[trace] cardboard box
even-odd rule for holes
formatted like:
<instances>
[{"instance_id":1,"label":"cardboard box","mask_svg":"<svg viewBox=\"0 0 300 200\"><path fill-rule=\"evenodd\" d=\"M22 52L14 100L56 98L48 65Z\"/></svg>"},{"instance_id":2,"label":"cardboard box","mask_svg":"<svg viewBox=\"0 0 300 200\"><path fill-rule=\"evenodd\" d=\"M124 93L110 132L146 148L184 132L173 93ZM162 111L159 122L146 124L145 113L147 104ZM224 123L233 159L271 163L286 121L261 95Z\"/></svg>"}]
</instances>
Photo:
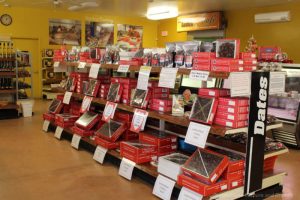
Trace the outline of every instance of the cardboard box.
<instances>
[{"instance_id":1,"label":"cardboard box","mask_svg":"<svg viewBox=\"0 0 300 200\"><path fill-rule=\"evenodd\" d=\"M147 131L140 132L139 135L139 139L142 143L143 142L150 144L155 145L159 147L172 144L177 142L177 137L173 135L168 134L162 131L154 130L145 130Z\"/></svg>"},{"instance_id":2,"label":"cardboard box","mask_svg":"<svg viewBox=\"0 0 300 200\"><path fill-rule=\"evenodd\" d=\"M194 58L195 60L195 58L198 59L198 58L201 59L211 59L216 58L216 53L212 52L193 52L193 54L192 54Z\"/></svg>"},{"instance_id":3,"label":"cardboard box","mask_svg":"<svg viewBox=\"0 0 300 200\"><path fill-rule=\"evenodd\" d=\"M75 123L75 122L78 118L78 116L67 113L63 113L65 114L56 114L55 117L55 121L57 122L64 123L66 122Z\"/></svg>"},{"instance_id":4,"label":"cardboard box","mask_svg":"<svg viewBox=\"0 0 300 200\"><path fill-rule=\"evenodd\" d=\"M74 127L71 127L71 131L75 134L79 135L83 137L88 137L94 135L94 130L85 130L80 128L76 126L72 126Z\"/></svg>"},{"instance_id":5,"label":"cardboard box","mask_svg":"<svg viewBox=\"0 0 300 200\"><path fill-rule=\"evenodd\" d=\"M103 124L95 133L95 135L108 141L113 142L117 141L122 134L127 130L127 124L125 124L125 123L113 120L110 120L110 121Z\"/></svg>"},{"instance_id":6,"label":"cardboard box","mask_svg":"<svg viewBox=\"0 0 300 200\"><path fill-rule=\"evenodd\" d=\"M223 119L219 118L215 118L214 123L222 126L226 126L232 128L240 128L247 127L248 125L248 120L244 121L236 121Z\"/></svg>"},{"instance_id":7,"label":"cardboard box","mask_svg":"<svg viewBox=\"0 0 300 200\"><path fill-rule=\"evenodd\" d=\"M239 58L242 59L256 59L257 58L256 53L248 52L242 52L239 54Z\"/></svg>"},{"instance_id":8,"label":"cardboard box","mask_svg":"<svg viewBox=\"0 0 300 200\"><path fill-rule=\"evenodd\" d=\"M225 97L230 96L230 90L228 89L211 88L199 88L198 93L199 96L203 96L218 97Z\"/></svg>"},{"instance_id":9,"label":"cardboard box","mask_svg":"<svg viewBox=\"0 0 300 200\"><path fill-rule=\"evenodd\" d=\"M198 64L194 64L192 68L194 70L207 71L211 71L211 65L210 64L206 65Z\"/></svg>"},{"instance_id":10,"label":"cardboard box","mask_svg":"<svg viewBox=\"0 0 300 200\"><path fill-rule=\"evenodd\" d=\"M226 97L228 98L224 97L220 97L219 100L219 105L232 106L249 106L249 98L242 98Z\"/></svg>"},{"instance_id":11,"label":"cardboard box","mask_svg":"<svg viewBox=\"0 0 300 200\"><path fill-rule=\"evenodd\" d=\"M244 71L244 70L243 66L220 66L212 65L211 67L211 71L220 72L239 72Z\"/></svg>"},{"instance_id":12,"label":"cardboard box","mask_svg":"<svg viewBox=\"0 0 300 200\"><path fill-rule=\"evenodd\" d=\"M244 61L240 59L223 58L222 58L215 58L217 59L212 59L211 61L211 65L214 66L240 66L244 64Z\"/></svg>"},{"instance_id":13,"label":"cardboard box","mask_svg":"<svg viewBox=\"0 0 300 200\"><path fill-rule=\"evenodd\" d=\"M232 106L218 105L218 107L217 111L220 112L225 112L237 115L238 114L248 114L249 112L249 106Z\"/></svg>"},{"instance_id":14,"label":"cardboard box","mask_svg":"<svg viewBox=\"0 0 300 200\"><path fill-rule=\"evenodd\" d=\"M133 155L136 157L144 156L146 155L150 155L152 156L157 154L157 146L142 142L138 141L135 141L125 142L124 141L120 143L120 151L126 151L132 155Z\"/></svg>"},{"instance_id":15,"label":"cardboard box","mask_svg":"<svg viewBox=\"0 0 300 200\"><path fill-rule=\"evenodd\" d=\"M43 113L43 119L46 120L51 121L49 122L54 122L55 120L55 115L51 113Z\"/></svg>"},{"instance_id":16,"label":"cardboard box","mask_svg":"<svg viewBox=\"0 0 300 200\"><path fill-rule=\"evenodd\" d=\"M53 114L58 114L62 111L64 104L63 105L62 100L57 99L53 99L48 109L49 112Z\"/></svg>"},{"instance_id":17,"label":"cardboard box","mask_svg":"<svg viewBox=\"0 0 300 200\"><path fill-rule=\"evenodd\" d=\"M236 180L243 179L244 177L244 175L245 171L243 170L236 171L232 172L228 172L227 170L223 173L222 177L227 180L238 179Z\"/></svg>"},{"instance_id":18,"label":"cardboard box","mask_svg":"<svg viewBox=\"0 0 300 200\"><path fill-rule=\"evenodd\" d=\"M224 112L217 112L216 116L214 117L226 120L239 121L247 121L249 119L249 115L247 114L236 114L236 115Z\"/></svg>"},{"instance_id":19,"label":"cardboard box","mask_svg":"<svg viewBox=\"0 0 300 200\"><path fill-rule=\"evenodd\" d=\"M102 138L96 136L95 138L95 142L96 144L101 146L106 149L116 149L120 147L120 142L116 141L118 142L110 142Z\"/></svg>"}]
</instances>

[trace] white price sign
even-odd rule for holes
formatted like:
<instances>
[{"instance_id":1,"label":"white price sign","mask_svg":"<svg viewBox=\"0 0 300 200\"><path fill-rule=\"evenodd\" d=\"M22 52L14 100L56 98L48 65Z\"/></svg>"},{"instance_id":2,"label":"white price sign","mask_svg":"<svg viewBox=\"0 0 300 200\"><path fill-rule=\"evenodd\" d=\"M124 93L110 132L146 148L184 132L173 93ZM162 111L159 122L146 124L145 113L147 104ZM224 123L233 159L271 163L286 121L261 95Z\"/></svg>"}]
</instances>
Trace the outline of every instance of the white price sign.
<instances>
[{"instance_id":1,"label":"white price sign","mask_svg":"<svg viewBox=\"0 0 300 200\"><path fill-rule=\"evenodd\" d=\"M182 187L182 188L179 195L178 200L202 200L203 198L204 197L200 194L188 189L189 188Z\"/></svg>"},{"instance_id":2,"label":"white price sign","mask_svg":"<svg viewBox=\"0 0 300 200\"><path fill-rule=\"evenodd\" d=\"M199 147L204 148L206 143L209 132L211 127L207 125L199 124L201 123L190 122L187 132L185 140L185 142L193 145Z\"/></svg>"},{"instance_id":3,"label":"white price sign","mask_svg":"<svg viewBox=\"0 0 300 200\"><path fill-rule=\"evenodd\" d=\"M270 80L269 93L270 95L275 94L281 94L285 92L286 74L286 72L270 72Z\"/></svg>"},{"instance_id":4,"label":"white price sign","mask_svg":"<svg viewBox=\"0 0 300 200\"><path fill-rule=\"evenodd\" d=\"M79 62L78 67L80 69L84 69L86 65L86 62Z\"/></svg>"},{"instance_id":5,"label":"white price sign","mask_svg":"<svg viewBox=\"0 0 300 200\"><path fill-rule=\"evenodd\" d=\"M56 61L55 63L54 61L53 67L55 67L56 68L60 66L60 62Z\"/></svg>"},{"instance_id":6,"label":"white price sign","mask_svg":"<svg viewBox=\"0 0 300 200\"><path fill-rule=\"evenodd\" d=\"M230 83L230 89L231 97L244 96L250 96L251 94L251 72L232 72L229 77Z\"/></svg>"},{"instance_id":7,"label":"white price sign","mask_svg":"<svg viewBox=\"0 0 300 200\"><path fill-rule=\"evenodd\" d=\"M162 68L160 74L159 82L158 86L160 87L171 88L173 89L175 85L176 77L178 69L179 68Z\"/></svg>"},{"instance_id":8,"label":"white price sign","mask_svg":"<svg viewBox=\"0 0 300 200\"><path fill-rule=\"evenodd\" d=\"M146 90L148 90L148 83L151 70L151 67L147 66L142 66L140 69L138 78L137 89Z\"/></svg>"},{"instance_id":9,"label":"white price sign","mask_svg":"<svg viewBox=\"0 0 300 200\"><path fill-rule=\"evenodd\" d=\"M63 99L63 103L68 105L70 102L72 96L72 92L67 92L69 91L65 92L64 98Z\"/></svg>"},{"instance_id":10,"label":"white price sign","mask_svg":"<svg viewBox=\"0 0 300 200\"><path fill-rule=\"evenodd\" d=\"M89 75L90 78L95 78L95 80L98 76L99 71L100 67L100 64L93 63L90 68Z\"/></svg>"},{"instance_id":11,"label":"white price sign","mask_svg":"<svg viewBox=\"0 0 300 200\"><path fill-rule=\"evenodd\" d=\"M50 126L50 121L46 120L44 120L43 127L43 131L48 132L49 124Z\"/></svg>"},{"instance_id":12,"label":"white price sign","mask_svg":"<svg viewBox=\"0 0 300 200\"><path fill-rule=\"evenodd\" d=\"M117 103L109 102L107 101L102 117L102 120L107 122L108 121L114 117L115 111L117 107Z\"/></svg>"},{"instance_id":13,"label":"white price sign","mask_svg":"<svg viewBox=\"0 0 300 200\"><path fill-rule=\"evenodd\" d=\"M132 175L134 167L135 167L136 163L125 158L123 158L120 165L119 171L119 175L122 176L127 179L130 180L132 179Z\"/></svg>"},{"instance_id":14,"label":"white price sign","mask_svg":"<svg viewBox=\"0 0 300 200\"><path fill-rule=\"evenodd\" d=\"M89 110L91 103L93 98L88 96L85 96L82 102L81 106L80 113L83 113Z\"/></svg>"},{"instance_id":15,"label":"white price sign","mask_svg":"<svg viewBox=\"0 0 300 200\"><path fill-rule=\"evenodd\" d=\"M79 149L79 145L81 140L81 136L77 135L78 134L74 134L72 138L71 145L73 147L78 150Z\"/></svg>"},{"instance_id":16,"label":"white price sign","mask_svg":"<svg viewBox=\"0 0 300 200\"><path fill-rule=\"evenodd\" d=\"M129 69L129 65L119 65L117 72L123 73L127 73Z\"/></svg>"},{"instance_id":17,"label":"white price sign","mask_svg":"<svg viewBox=\"0 0 300 200\"><path fill-rule=\"evenodd\" d=\"M153 194L164 200L170 200L171 198L172 192L175 185L175 181L172 180L165 177L161 175L158 175L158 176L155 183L153 190Z\"/></svg>"},{"instance_id":18,"label":"white price sign","mask_svg":"<svg viewBox=\"0 0 300 200\"><path fill-rule=\"evenodd\" d=\"M134 113L134 114L130 128L131 131L135 132L139 132L143 130L144 130L145 124L148 116L148 112L144 110L136 109Z\"/></svg>"},{"instance_id":19,"label":"white price sign","mask_svg":"<svg viewBox=\"0 0 300 200\"><path fill-rule=\"evenodd\" d=\"M97 147L94 153L93 158L95 160L101 164L103 164L105 156L108 150L100 146L97 146Z\"/></svg>"},{"instance_id":20,"label":"white price sign","mask_svg":"<svg viewBox=\"0 0 300 200\"><path fill-rule=\"evenodd\" d=\"M207 71L191 70L191 71L189 75L189 79L203 81L207 81L209 76L209 72Z\"/></svg>"},{"instance_id":21,"label":"white price sign","mask_svg":"<svg viewBox=\"0 0 300 200\"><path fill-rule=\"evenodd\" d=\"M60 140L61 139L62 131L63 133L63 128L59 126L57 126L55 132L54 137Z\"/></svg>"}]
</instances>

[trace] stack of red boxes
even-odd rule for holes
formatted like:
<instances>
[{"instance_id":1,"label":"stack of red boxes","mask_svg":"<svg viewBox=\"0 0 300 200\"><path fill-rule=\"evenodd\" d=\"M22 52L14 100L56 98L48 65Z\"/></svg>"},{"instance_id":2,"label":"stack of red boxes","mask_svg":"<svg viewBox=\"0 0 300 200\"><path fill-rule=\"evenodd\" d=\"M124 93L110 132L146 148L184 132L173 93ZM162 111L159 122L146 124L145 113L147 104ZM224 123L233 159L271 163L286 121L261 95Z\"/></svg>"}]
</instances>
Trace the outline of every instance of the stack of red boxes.
<instances>
[{"instance_id":1,"label":"stack of red boxes","mask_svg":"<svg viewBox=\"0 0 300 200\"><path fill-rule=\"evenodd\" d=\"M150 102L149 108L152 110L153 110L160 112L171 112L172 110L172 99L158 99L154 98L156 99L152 99Z\"/></svg>"},{"instance_id":2,"label":"stack of red boxes","mask_svg":"<svg viewBox=\"0 0 300 200\"><path fill-rule=\"evenodd\" d=\"M86 51L84 52L80 52L79 54L79 58L80 62L87 62L90 58L90 51Z\"/></svg>"},{"instance_id":3,"label":"stack of red boxes","mask_svg":"<svg viewBox=\"0 0 300 200\"><path fill-rule=\"evenodd\" d=\"M220 72L237 72L242 71L244 70L243 65L243 60L239 59L229 58L216 58L211 60L211 71Z\"/></svg>"},{"instance_id":4,"label":"stack of red boxes","mask_svg":"<svg viewBox=\"0 0 300 200\"><path fill-rule=\"evenodd\" d=\"M217 114L215 118L214 123L220 125L229 127L234 128L239 128L248 126L249 105L249 99L247 98L238 98L223 97L219 98L219 104L217 110Z\"/></svg>"},{"instance_id":5,"label":"stack of red boxes","mask_svg":"<svg viewBox=\"0 0 300 200\"><path fill-rule=\"evenodd\" d=\"M98 97L105 99L107 98L108 93L110 86L110 84L103 84L101 83L98 95Z\"/></svg>"},{"instance_id":6,"label":"stack of red boxes","mask_svg":"<svg viewBox=\"0 0 300 200\"><path fill-rule=\"evenodd\" d=\"M216 58L216 53L210 52L194 52L193 55L193 70L207 71L211 71L211 60Z\"/></svg>"},{"instance_id":7,"label":"stack of red boxes","mask_svg":"<svg viewBox=\"0 0 300 200\"><path fill-rule=\"evenodd\" d=\"M148 88L149 102L153 99L168 99L170 94L170 89L168 88L158 87L158 81L153 81L153 80L148 82Z\"/></svg>"},{"instance_id":8,"label":"stack of red boxes","mask_svg":"<svg viewBox=\"0 0 300 200\"><path fill-rule=\"evenodd\" d=\"M129 78L120 78L119 81L123 88L123 90L121 98L121 102L125 104L130 104L131 98L131 96L132 90L136 88L137 83L137 79Z\"/></svg>"},{"instance_id":9,"label":"stack of red boxes","mask_svg":"<svg viewBox=\"0 0 300 200\"><path fill-rule=\"evenodd\" d=\"M77 80L76 87L76 93L82 93L80 94L84 93L84 89L85 89L84 83L88 83L89 77L88 79L89 74L87 73L83 73L77 72L76 75L76 82Z\"/></svg>"},{"instance_id":10,"label":"stack of red boxes","mask_svg":"<svg viewBox=\"0 0 300 200\"><path fill-rule=\"evenodd\" d=\"M262 46L264 47L259 47L258 52L259 50L259 60L261 61L265 61L269 62L269 61L273 62L271 61L276 61L276 59L275 58L278 53L281 53L281 48L276 46Z\"/></svg>"},{"instance_id":11,"label":"stack of red boxes","mask_svg":"<svg viewBox=\"0 0 300 200\"><path fill-rule=\"evenodd\" d=\"M273 157L266 158L264 161L264 172L271 171L274 169L275 163L277 159L278 156L271 156Z\"/></svg>"},{"instance_id":12,"label":"stack of red boxes","mask_svg":"<svg viewBox=\"0 0 300 200\"><path fill-rule=\"evenodd\" d=\"M75 126L71 127L72 132L79 135L83 137L88 137L93 135L95 130L93 129L96 128L97 124L99 121L101 116L98 114L88 111L84 113L83 114L83 115L79 117L79 119L75 121L74 125Z\"/></svg>"},{"instance_id":13,"label":"stack of red boxes","mask_svg":"<svg viewBox=\"0 0 300 200\"><path fill-rule=\"evenodd\" d=\"M199 88L198 92L198 96L217 97L216 98L222 97L226 97L230 96L230 90L228 89L212 88Z\"/></svg>"},{"instance_id":14,"label":"stack of red boxes","mask_svg":"<svg viewBox=\"0 0 300 200\"><path fill-rule=\"evenodd\" d=\"M55 125L63 128L68 128L74 126L75 121L78 119L78 116L70 114L71 113L65 113L61 114L56 114L55 117Z\"/></svg>"},{"instance_id":15,"label":"stack of red boxes","mask_svg":"<svg viewBox=\"0 0 300 200\"><path fill-rule=\"evenodd\" d=\"M53 59L54 62L61 62L66 60L67 56L67 51L65 46L61 46L61 48L56 50L54 50L54 54Z\"/></svg>"},{"instance_id":16,"label":"stack of red boxes","mask_svg":"<svg viewBox=\"0 0 300 200\"><path fill-rule=\"evenodd\" d=\"M255 53L247 52L241 52L240 55L240 59L244 60L243 61L244 72L245 71L255 71L257 68L257 60L256 55Z\"/></svg>"}]
</instances>

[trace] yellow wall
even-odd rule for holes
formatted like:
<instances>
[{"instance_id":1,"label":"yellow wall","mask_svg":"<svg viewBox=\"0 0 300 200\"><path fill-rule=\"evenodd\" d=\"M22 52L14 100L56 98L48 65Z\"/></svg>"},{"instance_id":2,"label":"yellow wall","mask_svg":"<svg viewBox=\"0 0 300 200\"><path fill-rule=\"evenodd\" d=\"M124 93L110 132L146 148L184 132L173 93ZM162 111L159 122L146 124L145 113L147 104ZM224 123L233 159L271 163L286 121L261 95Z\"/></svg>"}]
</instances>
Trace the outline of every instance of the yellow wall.
<instances>
[{"instance_id":1,"label":"yellow wall","mask_svg":"<svg viewBox=\"0 0 300 200\"><path fill-rule=\"evenodd\" d=\"M6 8L0 7L0 13L7 13L11 15L13 19L13 23L9 26L0 25L0 35L8 35L12 37L23 38L34 38L38 39L39 51L45 48L59 48L59 46L49 45L48 42L48 19L52 18L61 19L73 19L80 20L82 24L82 41L84 41L84 32L85 20L92 20L96 21L105 20L113 20L115 25L115 39L116 41L117 29L117 23L124 24L140 25L144 27L143 38L143 47L157 47L156 35L157 37L157 22L147 20L146 18L132 17L110 16L102 15L98 13L88 12L76 12L58 11L43 9L19 8ZM35 97L41 97L41 78L38 80L34 82L34 89ZM34 67L35 75L41 76L41 57L35 57L32 59L38 59L33 63L39 63L39 65Z\"/></svg>"}]
</instances>

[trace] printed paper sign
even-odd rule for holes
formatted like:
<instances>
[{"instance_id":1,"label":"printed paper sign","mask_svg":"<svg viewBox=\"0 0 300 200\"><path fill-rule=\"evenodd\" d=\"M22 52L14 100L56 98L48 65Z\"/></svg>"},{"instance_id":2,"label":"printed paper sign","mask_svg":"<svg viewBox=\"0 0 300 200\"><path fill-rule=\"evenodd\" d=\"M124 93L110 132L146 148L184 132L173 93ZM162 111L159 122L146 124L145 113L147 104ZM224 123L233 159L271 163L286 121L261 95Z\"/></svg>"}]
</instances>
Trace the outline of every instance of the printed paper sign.
<instances>
[{"instance_id":1,"label":"printed paper sign","mask_svg":"<svg viewBox=\"0 0 300 200\"><path fill-rule=\"evenodd\" d=\"M86 65L86 62L79 62L78 67L80 69L84 69Z\"/></svg>"},{"instance_id":2,"label":"printed paper sign","mask_svg":"<svg viewBox=\"0 0 300 200\"><path fill-rule=\"evenodd\" d=\"M72 96L72 92L67 92L69 91L65 92L64 96L63 103L68 105L70 102Z\"/></svg>"},{"instance_id":3,"label":"printed paper sign","mask_svg":"<svg viewBox=\"0 0 300 200\"><path fill-rule=\"evenodd\" d=\"M50 121L46 120L44 120L43 127L43 131L48 132L49 124L50 126Z\"/></svg>"},{"instance_id":4,"label":"printed paper sign","mask_svg":"<svg viewBox=\"0 0 300 200\"><path fill-rule=\"evenodd\" d=\"M270 95L277 94L281 94L285 92L285 90L286 72L270 72L270 80L269 93Z\"/></svg>"},{"instance_id":5,"label":"printed paper sign","mask_svg":"<svg viewBox=\"0 0 300 200\"><path fill-rule=\"evenodd\" d=\"M178 68L162 68L160 73L159 84L158 86L160 87L171 88L173 89L174 88L177 74Z\"/></svg>"},{"instance_id":6,"label":"printed paper sign","mask_svg":"<svg viewBox=\"0 0 300 200\"><path fill-rule=\"evenodd\" d=\"M93 97L85 96L82 102L81 109L80 108L80 113L83 113L89 110Z\"/></svg>"},{"instance_id":7,"label":"printed paper sign","mask_svg":"<svg viewBox=\"0 0 300 200\"><path fill-rule=\"evenodd\" d=\"M140 69L139 74L137 86L137 89L146 90L148 90L148 83L151 70L151 67L147 66L142 66Z\"/></svg>"},{"instance_id":8,"label":"printed paper sign","mask_svg":"<svg viewBox=\"0 0 300 200\"><path fill-rule=\"evenodd\" d=\"M122 176L127 179L130 180L132 179L133 170L136 164L136 163L125 158L122 158L122 159L119 170L119 175Z\"/></svg>"},{"instance_id":9,"label":"printed paper sign","mask_svg":"<svg viewBox=\"0 0 300 200\"><path fill-rule=\"evenodd\" d=\"M179 195L178 200L202 200L203 198L204 197L200 194L188 189L189 188L182 187L182 188Z\"/></svg>"},{"instance_id":10,"label":"printed paper sign","mask_svg":"<svg viewBox=\"0 0 300 200\"><path fill-rule=\"evenodd\" d=\"M97 147L94 153L93 158L95 160L101 164L103 164L105 156L108 150L100 146L97 146Z\"/></svg>"},{"instance_id":11,"label":"printed paper sign","mask_svg":"<svg viewBox=\"0 0 300 200\"><path fill-rule=\"evenodd\" d=\"M230 75L229 80L230 78L230 87L231 97L244 96L250 96L251 94L251 72L231 72Z\"/></svg>"},{"instance_id":12,"label":"printed paper sign","mask_svg":"<svg viewBox=\"0 0 300 200\"><path fill-rule=\"evenodd\" d=\"M76 134L74 134L72 138L71 145L72 147L78 150L79 149L80 139L81 141L81 136L80 136Z\"/></svg>"},{"instance_id":13,"label":"printed paper sign","mask_svg":"<svg viewBox=\"0 0 300 200\"><path fill-rule=\"evenodd\" d=\"M139 133L137 132L139 132L143 130L144 130L145 124L148 116L148 112L144 110L136 109L135 110L134 114L130 128L131 131Z\"/></svg>"},{"instance_id":14,"label":"printed paper sign","mask_svg":"<svg viewBox=\"0 0 300 200\"><path fill-rule=\"evenodd\" d=\"M206 81L207 81L209 76L209 72L207 71L191 70L190 74L189 75L189 79L193 80Z\"/></svg>"},{"instance_id":15,"label":"printed paper sign","mask_svg":"<svg viewBox=\"0 0 300 200\"><path fill-rule=\"evenodd\" d=\"M153 190L153 194L164 200L170 200L171 198L172 192L175 185L175 181L172 180L161 175L158 175L158 176L155 183Z\"/></svg>"},{"instance_id":16,"label":"printed paper sign","mask_svg":"<svg viewBox=\"0 0 300 200\"><path fill-rule=\"evenodd\" d=\"M111 119L113 119L115 112L115 111L117 107L117 103L115 103L107 101L102 117L102 120L106 122L107 122Z\"/></svg>"},{"instance_id":17,"label":"printed paper sign","mask_svg":"<svg viewBox=\"0 0 300 200\"><path fill-rule=\"evenodd\" d=\"M56 68L60 66L60 62L56 61L55 63L54 61L53 67Z\"/></svg>"},{"instance_id":18,"label":"printed paper sign","mask_svg":"<svg viewBox=\"0 0 300 200\"><path fill-rule=\"evenodd\" d=\"M199 147L204 148L206 143L209 132L211 127L207 125L202 124L193 122L190 122L187 132L185 140L185 142L193 145Z\"/></svg>"},{"instance_id":19,"label":"printed paper sign","mask_svg":"<svg viewBox=\"0 0 300 200\"><path fill-rule=\"evenodd\" d=\"M117 72L123 73L127 73L129 69L130 66L128 65L119 65Z\"/></svg>"},{"instance_id":20,"label":"printed paper sign","mask_svg":"<svg viewBox=\"0 0 300 200\"><path fill-rule=\"evenodd\" d=\"M63 128L59 126L57 126L55 132L54 137L60 140L61 139L62 131L63 133Z\"/></svg>"},{"instance_id":21,"label":"printed paper sign","mask_svg":"<svg viewBox=\"0 0 300 200\"><path fill-rule=\"evenodd\" d=\"M99 71L100 67L100 64L93 63L90 68L89 75L90 78L95 78L95 80L98 76Z\"/></svg>"}]
</instances>

